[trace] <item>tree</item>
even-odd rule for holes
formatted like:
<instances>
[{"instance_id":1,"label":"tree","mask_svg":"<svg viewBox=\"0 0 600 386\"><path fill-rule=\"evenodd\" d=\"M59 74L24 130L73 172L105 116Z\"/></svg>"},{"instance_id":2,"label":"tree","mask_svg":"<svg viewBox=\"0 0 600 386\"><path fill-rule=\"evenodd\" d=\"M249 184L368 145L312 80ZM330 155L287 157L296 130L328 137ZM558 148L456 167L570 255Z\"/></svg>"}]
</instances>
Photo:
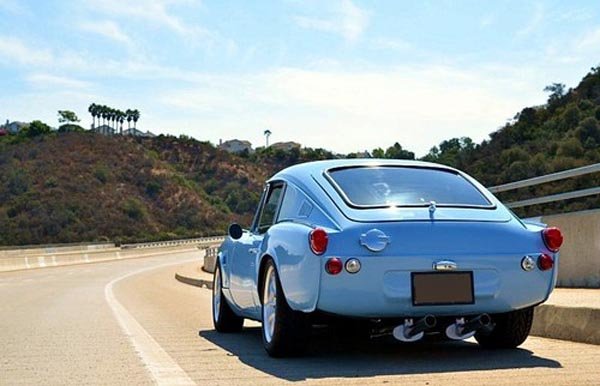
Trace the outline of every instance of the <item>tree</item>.
<instances>
[{"instance_id":1,"label":"tree","mask_svg":"<svg viewBox=\"0 0 600 386\"><path fill-rule=\"evenodd\" d=\"M103 121L103 125L105 125L108 117L109 112L109 108L107 106L103 105L100 110L101 110L101 114Z\"/></svg>"},{"instance_id":2,"label":"tree","mask_svg":"<svg viewBox=\"0 0 600 386\"><path fill-rule=\"evenodd\" d=\"M52 128L46 124L38 120L34 120L25 128L20 131L20 135L23 135L27 137L33 137L48 134L52 132Z\"/></svg>"},{"instance_id":3,"label":"tree","mask_svg":"<svg viewBox=\"0 0 600 386\"><path fill-rule=\"evenodd\" d=\"M93 121L92 125L92 129L94 129L96 124L95 119L97 115L98 110L98 106L94 103L92 103L88 108L88 112L92 115Z\"/></svg>"},{"instance_id":4,"label":"tree","mask_svg":"<svg viewBox=\"0 0 600 386\"><path fill-rule=\"evenodd\" d=\"M119 132L121 136L123 133L123 123L125 119L125 115L126 115L124 112L119 110L118 115L118 120L120 124Z\"/></svg>"},{"instance_id":5,"label":"tree","mask_svg":"<svg viewBox=\"0 0 600 386\"><path fill-rule=\"evenodd\" d=\"M62 133L67 132L84 132L85 130L84 128L76 124L67 123L62 125L58 128L58 132Z\"/></svg>"},{"instance_id":6,"label":"tree","mask_svg":"<svg viewBox=\"0 0 600 386\"><path fill-rule=\"evenodd\" d=\"M134 124L134 131L137 127L136 124L140 117L140 113L139 110L135 109L134 111L133 109L132 117Z\"/></svg>"},{"instance_id":7,"label":"tree","mask_svg":"<svg viewBox=\"0 0 600 386\"><path fill-rule=\"evenodd\" d=\"M113 130L116 131L115 123L116 119L116 109L112 108L109 108L109 121Z\"/></svg>"},{"instance_id":8,"label":"tree","mask_svg":"<svg viewBox=\"0 0 600 386\"><path fill-rule=\"evenodd\" d=\"M377 149L373 149L372 154L373 157L376 158L383 158L385 157L385 153L383 149L381 148L375 148Z\"/></svg>"},{"instance_id":9,"label":"tree","mask_svg":"<svg viewBox=\"0 0 600 386\"><path fill-rule=\"evenodd\" d=\"M555 104L562 99L565 95L565 85L561 83L553 83L553 84L546 86L543 91L551 93L550 94L548 99L548 103L549 105L553 105Z\"/></svg>"},{"instance_id":10,"label":"tree","mask_svg":"<svg viewBox=\"0 0 600 386\"><path fill-rule=\"evenodd\" d=\"M66 123L68 124L73 123L81 121L73 111L65 110L59 110L58 113L59 116L58 121L60 123Z\"/></svg>"},{"instance_id":11,"label":"tree","mask_svg":"<svg viewBox=\"0 0 600 386\"><path fill-rule=\"evenodd\" d=\"M449 140L445 140L438 145L440 146L434 146L424 158L423 156L423 160L431 162L435 162L455 167L460 167L463 160L474 150L475 146L471 138L467 137L462 137L460 138L453 138Z\"/></svg>"},{"instance_id":12,"label":"tree","mask_svg":"<svg viewBox=\"0 0 600 386\"><path fill-rule=\"evenodd\" d=\"M127 109L125 113L126 114L126 118L128 123L128 127L129 131L131 129L131 125L130 124L133 118L133 110L129 109Z\"/></svg>"},{"instance_id":13,"label":"tree","mask_svg":"<svg viewBox=\"0 0 600 386\"><path fill-rule=\"evenodd\" d=\"M387 149L385 153L385 158L394 159L415 159L415 155L414 153L404 149L402 147L397 141L395 144Z\"/></svg>"}]
</instances>

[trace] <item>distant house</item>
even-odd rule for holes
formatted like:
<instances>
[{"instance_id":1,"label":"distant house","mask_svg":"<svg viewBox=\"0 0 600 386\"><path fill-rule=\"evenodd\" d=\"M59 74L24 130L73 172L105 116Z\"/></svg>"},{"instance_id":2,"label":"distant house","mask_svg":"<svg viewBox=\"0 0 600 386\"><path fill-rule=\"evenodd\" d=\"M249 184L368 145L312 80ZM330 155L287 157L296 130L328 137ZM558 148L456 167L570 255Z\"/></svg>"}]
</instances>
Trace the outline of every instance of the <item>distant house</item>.
<instances>
[{"instance_id":1,"label":"distant house","mask_svg":"<svg viewBox=\"0 0 600 386\"><path fill-rule=\"evenodd\" d=\"M9 123L8 119L5 124L2 126L0 126L0 129L2 129L11 134L15 134L19 133L22 129L28 126L29 126L29 124L24 122L20 122L16 121Z\"/></svg>"},{"instance_id":2,"label":"distant house","mask_svg":"<svg viewBox=\"0 0 600 386\"><path fill-rule=\"evenodd\" d=\"M4 129L0 129L0 136L4 136L8 135L8 131Z\"/></svg>"},{"instance_id":3,"label":"distant house","mask_svg":"<svg viewBox=\"0 0 600 386\"><path fill-rule=\"evenodd\" d=\"M93 131L100 134L109 136L115 134L115 129L107 125L102 125L97 127L96 127L91 131Z\"/></svg>"},{"instance_id":4,"label":"distant house","mask_svg":"<svg viewBox=\"0 0 600 386\"><path fill-rule=\"evenodd\" d=\"M251 143L249 141L243 140L234 139L223 142L220 142L218 148L226 151L232 153L241 153L246 151L250 153L253 151Z\"/></svg>"},{"instance_id":5,"label":"distant house","mask_svg":"<svg viewBox=\"0 0 600 386\"><path fill-rule=\"evenodd\" d=\"M143 132L135 128L131 128L123 131L123 135L128 135L140 137L145 137L150 138L155 137L157 136L153 133L149 131Z\"/></svg>"},{"instance_id":6,"label":"distant house","mask_svg":"<svg viewBox=\"0 0 600 386\"><path fill-rule=\"evenodd\" d=\"M288 142L281 142L273 143L273 144L269 146L277 150L290 151L293 149L300 149L302 145L296 142L290 141Z\"/></svg>"}]
</instances>

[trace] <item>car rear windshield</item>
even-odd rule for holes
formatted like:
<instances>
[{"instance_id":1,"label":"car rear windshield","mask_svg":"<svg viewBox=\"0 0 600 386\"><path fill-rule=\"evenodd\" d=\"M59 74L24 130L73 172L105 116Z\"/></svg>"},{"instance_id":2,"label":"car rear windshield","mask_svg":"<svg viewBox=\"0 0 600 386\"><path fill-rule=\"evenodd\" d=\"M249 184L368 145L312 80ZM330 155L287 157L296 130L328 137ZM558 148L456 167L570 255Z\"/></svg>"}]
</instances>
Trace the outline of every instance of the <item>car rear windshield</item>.
<instances>
[{"instance_id":1,"label":"car rear windshield","mask_svg":"<svg viewBox=\"0 0 600 386\"><path fill-rule=\"evenodd\" d=\"M491 207L491 203L487 199L475 186L458 173L448 170L418 167L356 167L335 169L329 170L327 174L335 187L343 198L350 206L367 208L395 206L427 206L434 202L440 206L475 207Z\"/></svg>"}]
</instances>

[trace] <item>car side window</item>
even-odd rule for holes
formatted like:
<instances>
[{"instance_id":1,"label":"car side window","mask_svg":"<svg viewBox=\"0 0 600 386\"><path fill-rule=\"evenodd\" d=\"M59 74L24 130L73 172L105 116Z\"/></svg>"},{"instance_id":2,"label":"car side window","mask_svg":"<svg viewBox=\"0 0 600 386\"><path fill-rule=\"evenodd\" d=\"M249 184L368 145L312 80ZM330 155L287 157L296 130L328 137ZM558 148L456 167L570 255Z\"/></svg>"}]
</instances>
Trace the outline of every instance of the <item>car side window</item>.
<instances>
[{"instance_id":1,"label":"car side window","mask_svg":"<svg viewBox=\"0 0 600 386\"><path fill-rule=\"evenodd\" d=\"M277 184L272 186L269 190L268 195L265 202L264 202L257 230L260 235L265 232L275 223L278 210L281 202L281 198L284 190L284 184Z\"/></svg>"}]
</instances>

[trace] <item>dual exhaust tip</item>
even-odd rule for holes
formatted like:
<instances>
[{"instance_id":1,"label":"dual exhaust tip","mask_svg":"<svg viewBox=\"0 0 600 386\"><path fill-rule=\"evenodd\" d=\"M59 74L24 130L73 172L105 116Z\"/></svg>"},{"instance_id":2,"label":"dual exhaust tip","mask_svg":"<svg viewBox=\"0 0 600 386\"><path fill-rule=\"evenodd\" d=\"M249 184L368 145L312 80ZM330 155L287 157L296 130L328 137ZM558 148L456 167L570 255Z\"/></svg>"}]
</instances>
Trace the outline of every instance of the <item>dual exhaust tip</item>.
<instances>
[{"instance_id":1,"label":"dual exhaust tip","mask_svg":"<svg viewBox=\"0 0 600 386\"><path fill-rule=\"evenodd\" d=\"M449 339L462 340L470 338L480 329L488 329L492 327L491 317L485 313L468 320L461 318L456 319L455 323L448 325L445 332ZM424 335L427 330L434 328L437 324L437 319L432 315L428 315L414 322L413 319L406 319L404 324L402 324L393 329L392 333L395 339L405 342L414 342L420 340Z\"/></svg>"}]
</instances>

